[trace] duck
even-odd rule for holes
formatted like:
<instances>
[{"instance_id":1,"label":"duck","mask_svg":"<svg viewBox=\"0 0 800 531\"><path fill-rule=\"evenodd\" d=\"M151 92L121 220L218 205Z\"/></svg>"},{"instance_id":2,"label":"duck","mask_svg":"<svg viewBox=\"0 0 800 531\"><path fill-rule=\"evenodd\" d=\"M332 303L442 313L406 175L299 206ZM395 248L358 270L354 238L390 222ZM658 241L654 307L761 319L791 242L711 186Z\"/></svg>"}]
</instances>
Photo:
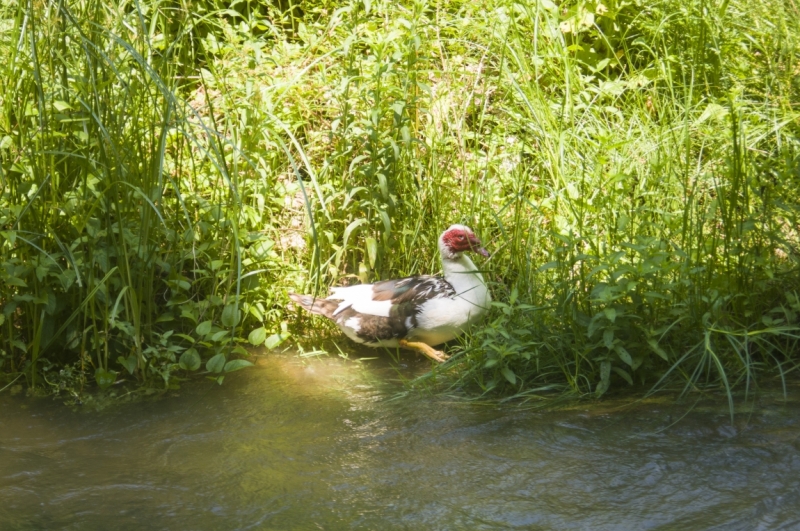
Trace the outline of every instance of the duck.
<instances>
[{"instance_id":1,"label":"duck","mask_svg":"<svg viewBox=\"0 0 800 531\"><path fill-rule=\"evenodd\" d=\"M443 276L421 275L343 287L333 287L326 298L289 293L289 299L308 312L326 317L335 323L342 332L353 341L370 347L401 348L416 351L439 363L444 362L450 357L434 347L453 339L481 320L490 307L491 295L481 272L467 254L476 253L488 258L489 254L473 231L465 225L453 224L439 236L438 244L442 265Z\"/></svg>"}]
</instances>

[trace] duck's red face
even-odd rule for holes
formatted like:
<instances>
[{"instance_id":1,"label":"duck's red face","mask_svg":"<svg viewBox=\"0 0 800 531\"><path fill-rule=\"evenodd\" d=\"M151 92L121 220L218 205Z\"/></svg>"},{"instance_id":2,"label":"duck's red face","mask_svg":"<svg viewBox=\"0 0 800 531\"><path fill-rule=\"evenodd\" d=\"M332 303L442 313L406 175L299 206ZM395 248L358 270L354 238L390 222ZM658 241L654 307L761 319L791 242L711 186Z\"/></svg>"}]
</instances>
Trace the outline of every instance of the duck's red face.
<instances>
[{"instance_id":1,"label":"duck's red face","mask_svg":"<svg viewBox=\"0 0 800 531\"><path fill-rule=\"evenodd\" d=\"M451 228L442 235L442 241L452 253L458 253L472 251L478 253L486 257L490 256L488 251L482 247L481 241L472 231L467 228Z\"/></svg>"}]
</instances>

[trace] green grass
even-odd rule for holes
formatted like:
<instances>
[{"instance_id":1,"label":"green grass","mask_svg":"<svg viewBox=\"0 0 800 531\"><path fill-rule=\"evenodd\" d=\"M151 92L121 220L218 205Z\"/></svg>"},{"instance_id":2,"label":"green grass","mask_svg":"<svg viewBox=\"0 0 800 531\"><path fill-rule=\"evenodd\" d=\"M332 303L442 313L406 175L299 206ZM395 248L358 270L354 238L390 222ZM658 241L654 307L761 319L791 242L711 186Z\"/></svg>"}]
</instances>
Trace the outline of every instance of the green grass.
<instances>
[{"instance_id":1,"label":"green grass","mask_svg":"<svg viewBox=\"0 0 800 531\"><path fill-rule=\"evenodd\" d=\"M336 330L285 309L287 290L324 293L330 285L437 271L436 238L450 223L466 222L482 236L493 255L485 265L496 302L486 324L449 349L455 360L439 370L449 384L512 396L536 396L547 389L580 395L630 387L640 394L672 386L750 390L766 380L796 378L800 335L798 253L800 182L800 13L792 2L674 0L617 2L485 1L264 3L96 2L14 2L0 10L2 66L0 94L0 370L35 387L79 389L88 377L104 387L125 376L151 386L173 386L195 370L217 378L246 365L246 344L276 346L291 336L308 347Z\"/></svg>"}]
</instances>

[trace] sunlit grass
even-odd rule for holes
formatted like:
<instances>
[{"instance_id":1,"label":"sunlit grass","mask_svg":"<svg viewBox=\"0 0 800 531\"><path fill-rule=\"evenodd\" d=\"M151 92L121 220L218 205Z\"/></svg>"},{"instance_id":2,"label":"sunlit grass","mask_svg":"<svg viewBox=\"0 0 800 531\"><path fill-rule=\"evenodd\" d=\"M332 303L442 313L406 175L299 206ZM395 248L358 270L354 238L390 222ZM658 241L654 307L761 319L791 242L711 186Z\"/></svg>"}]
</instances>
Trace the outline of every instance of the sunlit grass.
<instances>
[{"instance_id":1,"label":"sunlit grass","mask_svg":"<svg viewBox=\"0 0 800 531\"><path fill-rule=\"evenodd\" d=\"M524 397L550 391L601 395L613 386L654 391L664 386L752 388L765 379L796 377L798 322L798 81L800 13L785 3L677 1L616 3L495 0L483 2L311 2L282 13L275 5L241 4L233 11L209 1L190 5L69 3L18 4L2 8L4 75L0 81L2 188L0 199L1 348L3 371L25 374L31 386L94 375L102 386L124 376L168 387L198 368L216 377L242 366L243 343L278 345L292 334L311 344L331 329L285 310L287 289L324 293L329 285L437 271L436 236L452 222L467 222L486 240L494 255L484 264L497 302L484 325L450 348L454 360L442 370L448 383Z\"/></svg>"}]
</instances>

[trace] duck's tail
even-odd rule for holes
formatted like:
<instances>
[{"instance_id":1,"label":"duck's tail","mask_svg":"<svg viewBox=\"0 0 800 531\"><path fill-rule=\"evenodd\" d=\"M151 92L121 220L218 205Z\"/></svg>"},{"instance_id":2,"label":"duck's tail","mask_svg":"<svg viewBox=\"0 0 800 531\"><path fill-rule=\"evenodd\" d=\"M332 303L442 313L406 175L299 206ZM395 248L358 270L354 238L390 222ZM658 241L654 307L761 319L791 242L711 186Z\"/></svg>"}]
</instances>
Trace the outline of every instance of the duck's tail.
<instances>
[{"instance_id":1,"label":"duck's tail","mask_svg":"<svg viewBox=\"0 0 800 531\"><path fill-rule=\"evenodd\" d=\"M341 301L335 301L316 297L309 295L302 295L291 293L289 293L289 298L307 311L332 319L334 319L334 313L337 309Z\"/></svg>"}]
</instances>

